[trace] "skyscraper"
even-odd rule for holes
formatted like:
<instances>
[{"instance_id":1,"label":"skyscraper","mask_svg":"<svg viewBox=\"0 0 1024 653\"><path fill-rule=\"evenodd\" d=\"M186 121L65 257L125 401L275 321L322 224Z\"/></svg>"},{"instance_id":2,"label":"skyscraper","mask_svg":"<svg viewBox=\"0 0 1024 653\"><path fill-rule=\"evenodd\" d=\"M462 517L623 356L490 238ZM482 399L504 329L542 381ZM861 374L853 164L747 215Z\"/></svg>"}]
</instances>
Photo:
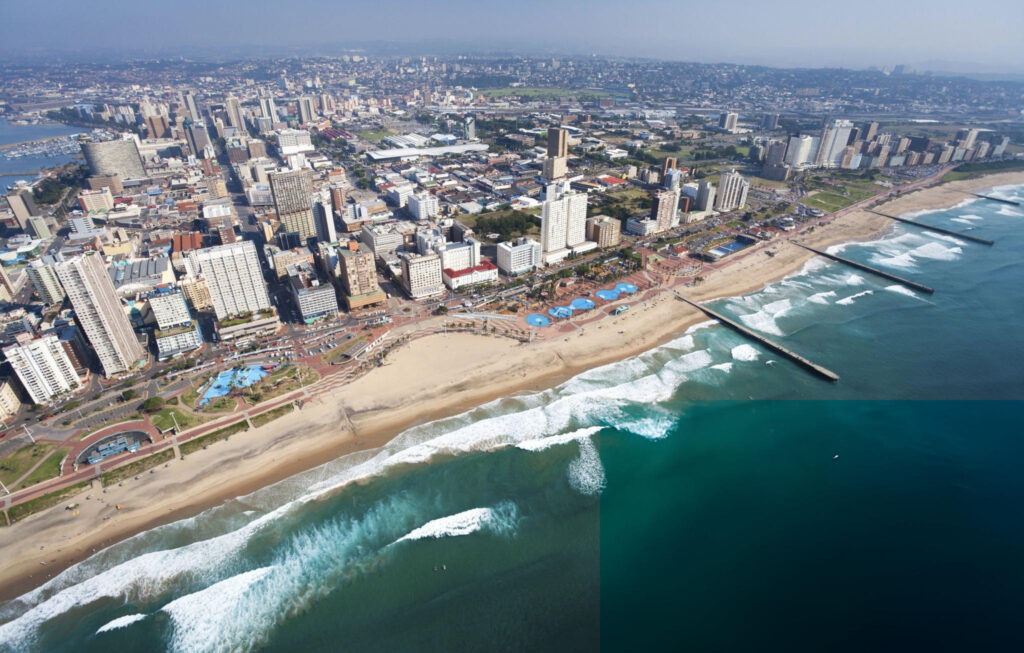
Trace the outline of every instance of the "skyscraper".
<instances>
[{"instance_id":1,"label":"skyscraper","mask_svg":"<svg viewBox=\"0 0 1024 653\"><path fill-rule=\"evenodd\" d=\"M21 229L25 231L29 218L39 215L39 211L34 201L32 191L27 189L11 191L7 196L7 201Z\"/></svg>"},{"instance_id":2,"label":"skyscraper","mask_svg":"<svg viewBox=\"0 0 1024 653\"><path fill-rule=\"evenodd\" d=\"M568 152L568 131L563 128L553 127L548 129L547 146L547 155L549 158L558 157L566 157Z\"/></svg>"},{"instance_id":3,"label":"skyscraper","mask_svg":"<svg viewBox=\"0 0 1024 653\"><path fill-rule=\"evenodd\" d=\"M680 194L678 190L666 189L658 192L654 195L651 214L651 218L657 222L657 232L663 232L678 225L678 207Z\"/></svg>"},{"instance_id":4,"label":"skyscraper","mask_svg":"<svg viewBox=\"0 0 1024 653\"><path fill-rule=\"evenodd\" d=\"M188 267L191 276L197 277L201 274L206 281L214 311L218 320L245 313L251 313L270 308L271 305L254 245L251 241L239 241L231 244L188 251Z\"/></svg>"},{"instance_id":5,"label":"skyscraper","mask_svg":"<svg viewBox=\"0 0 1024 653\"><path fill-rule=\"evenodd\" d=\"M844 151L848 143L853 126L852 121L839 119L823 129L818 151L815 161L819 167L832 168L840 167Z\"/></svg>"},{"instance_id":6,"label":"skyscraper","mask_svg":"<svg viewBox=\"0 0 1024 653\"><path fill-rule=\"evenodd\" d=\"M317 235L316 223L312 207L312 198L313 190L311 174L308 170L297 170L288 172L273 174L269 178L276 211L285 231L298 233L303 241Z\"/></svg>"},{"instance_id":7,"label":"skyscraper","mask_svg":"<svg viewBox=\"0 0 1024 653\"><path fill-rule=\"evenodd\" d=\"M547 198L543 204L541 229L542 249L545 263L557 262L569 254L570 249L585 242L586 238L586 214L588 197L586 193L567 192L561 193L557 190L557 185L553 184L548 187Z\"/></svg>"},{"instance_id":8,"label":"skyscraper","mask_svg":"<svg viewBox=\"0 0 1024 653\"><path fill-rule=\"evenodd\" d=\"M270 119L274 121L278 120L276 104L273 97L263 97L259 99L261 114L262 117Z\"/></svg>"},{"instance_id":9,"label":"skyscraper","mask_svg":"<svg viewBox=\"0 0 1024 653\"><path fill-rule=\"evenodd\" d=\"M193 92L189 92L184 95L184 101L187 111L192 122L199 122L202 118L200 111L196 102Z\"/></svg>"},{"instance_id":10,"label":"skyscraper","mask_svg":"<svg viewBox=\"0 0 1024 653\"><path fill-rule=\"evenodd\" d=\"M306 96L298 98L298 111L301 124L302 123L309 123L313 121L315 113L313 103L313 98Z\"/></svg>"},{"instance_id":11,"label":"skyscraper","mask_svg":"<svg viewBox=\"0 0 1024 653\"><path fill-rule=\"evenodd\" d=\"M229 125L234 127L244 134L246 130L239 99L233 95L229 95L225 101L225 109L227 116Z\"/></svg>"},{"instance_id":12,"label":"skyscraper","mask_svg":"<svg viewBox=\"0 0 1024 653\"><path fill-rule=\"evenodd\" d=\"M873 140L878 132L879 124L876 122L871 122L866 126L863 138L865 141L869 142Z\"/></svg>"},{"instance_id":13,"label":"skyscraper","mask_svg":"<svg viewBox=\"0 0 1024 653\"><path fill-rule=\"evenodd\" d=\"M695 203L698 210L705 211L712 210L714 206L716 191L715 186L707 180L701 180L698 185L698 190Z\"/></svg>"},{"instance_id":14,"label":"skyscraper","mask_svg":"<svg viewBox=\"0 0 1024 653\"><path fill-rule=\"evenodd\" d=\"M724 212L745 208L749 186L749 182L739 173L733 169L721 175L715 208L719 211Z\"/></svg>"},{"instance_id":15,"label":"skyscraper","mask_svg":"<svg viewBox=\"0 0 1024 653\"><path fill-rule=\"evenodd\" d=\"M47 264L41 260L37 259L30 262L26 270L30 282L44 304L51 305L62 302L65 296L64 290L60 283L52 266Z\"/></svg>"},{"instance_id":16,"label":"skyscraper","mask_svg":"<svg viewBox=\"0 0 1024 653\"><path fill-rule=\"evenodd\" d=\"M81 256L55 264L54 270L70 300L78 324L98 357L105 376L109 377L116 374L130 371L136 362L143 358L145 354L136 337L119 299L101 256L97 253L88 253Z\"/></svg>"},{"instance_id":17,"label":"skyscraper","mask_svg":"<svg viewBox=\"0 0 1024 653\"><path fill-rule=\"evenodd\" d=\"M730 133L734 133L737 129L738 118L738 114L734 112L725 112L719 115L719 128L723 131Z\"/></svg>"}]
</instances>

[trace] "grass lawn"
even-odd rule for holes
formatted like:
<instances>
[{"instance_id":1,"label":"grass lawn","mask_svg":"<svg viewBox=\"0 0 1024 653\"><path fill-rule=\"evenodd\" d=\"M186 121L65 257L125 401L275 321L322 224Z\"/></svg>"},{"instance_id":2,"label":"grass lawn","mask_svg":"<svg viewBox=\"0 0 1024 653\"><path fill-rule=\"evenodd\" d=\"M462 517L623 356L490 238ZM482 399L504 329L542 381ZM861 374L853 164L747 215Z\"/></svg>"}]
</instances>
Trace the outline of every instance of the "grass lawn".
<instances>
[{"instance_id":1,"label":"grass lawn","mask_svg":"<svg viewBox=\"0 0 1024 653\"><path fill-rule=\"evenodd\" d=\"M369 335L363 335L351 340L346 340L338 346L326 352L323 356L324 360L329 364L334 364L343 359L346 352L359 343L369 338Z\"/></svg>"},{"instance_id":2,"label":"grass lawn","mask_svg":"<svg viewBox=\"0 0 1024 653\"><path fill-rule=\"evenodd\" d=\"M290 365L276 370L259 382L245 389L245 399L251 403L256 404L286 394L317 381L320 377L315 371L305 366Z\"/></svg>"},{"instance_id":3,"label":"grass lawn","mask_svg":"<svg viewBox=\"0 0 1024 653\"><path fill-rule=\"evenodd\" d=\"M233 396L223 396L209 402L199 410L204 413L230 412L235 408L237 404Z\"/></svg>"},{"instance_id":4,"label":"grass lawn","mask_svg":"<svg viewBox=\"0 0 1024 653\"><path fill-rule=\"evenodd\" d=\"M19 488L25 488L59 476L60 472L60 463L71 449L65 448L60 448L53 452L27 477L19 484Z\"/></svg>"},{"instance_id":5,"label":"grass lawn","mask_svg":"<svg viewBox=\"0 0 1024 653\"><path fill-rule=\"evenodd\" d=\"M294 409L294 405L290 403L285 405L260 414L252 417L250 419L254 427L259 427L277 419L293 411Z\"/></svg>"},{"instance_id":6,"label":"grass lawn","mask_svg":"<svg viewBox=\"0 0 1024 653\"><path fill-rule=\"evenodd\" d=\"M9 486L28 471L35 464L46 457L57 445L52 443L39 443L37 444L30 444L20 448L0 461L0 481Z\"/></svg>"},{"instance_id":7,"label":"grass lawn","mask_svg":"<svg viewBox=\"0 0 1024 653\"><path fill-rule=\"evenodd\" d=\"M181 394L181 400L182 404L191 408L195 408L199 395L200 384L196 386L188 389Z\"/></svg>"},{"instance_id":8,"label":"grass lawn","mask_svg":"<svg viewBox=\"0 0 1024 653\"><path fill-rule=\"evenodd\" d=\"M383 128L376 130L364 130L357 132L357 136L361 139L377 143L382 141L386 138L396 133L398 133L388 128Z\"/></svg>"},{"instance_id":9,"label":"grass lawn","mask_svg":"<svg viewBox=\"0 0 1024 653\"><path fill-rule=\"evenodd\" d=\"M202 423L205 419L199 416L173 408L165 408L152 415L151 420L154 426L162 431L168 431L175 427L175 420L180 430Z\"/></svg>"},{"instance_id":10,"label":"grass lawn","mask_svg":"<svg viewBox=\"0 0 1024 653\"><path fill-rule=\"evenodd\" d=\"M105 486L109 486L113 484L132 477L159 465L173 460L175 454L173 448L169 448L155 454L139 459L110 471L101 475L101 483Z\"/></svg>"}]
</instances>

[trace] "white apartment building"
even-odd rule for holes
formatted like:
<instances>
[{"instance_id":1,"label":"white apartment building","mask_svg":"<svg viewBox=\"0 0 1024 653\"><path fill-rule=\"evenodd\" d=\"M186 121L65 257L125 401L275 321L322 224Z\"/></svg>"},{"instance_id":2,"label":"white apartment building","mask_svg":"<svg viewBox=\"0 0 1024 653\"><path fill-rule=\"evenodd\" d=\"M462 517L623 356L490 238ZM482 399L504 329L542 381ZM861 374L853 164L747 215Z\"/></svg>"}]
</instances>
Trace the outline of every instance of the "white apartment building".
<instances>
[{"instance_id":1,"label":"white apartment building","mask_svg":"<svg viewBox=\"0 0 1024 653\"><path fill-rule=\"evenodd\" d=\"M13 384L10 380L6 380L0 381L0 421L5 422L17 415L22 405L22 403L14 389Z\"/></svg>"},{"instance_id":2,"label":"white apartment building","mask_svg":"<svg viewBox=\"0 0 1024 653\"><path fill-rule=\"evenodd\" d=\"M403 244L404 240L402 234L387 226L381 225L371 226L367 225L362 228L360 232L359 240L370 248L376 257L381 257L394 251Z\"/></svg>"},{"instance_id":3,"label":"white apartment building","mask_svg":"<svg viewBox=\"0 0 1024 653\"><path fill-rule=\"evenodd\" d=\"M47 404L57 397L76 390L81 386L81 381L75 371L73 365L59 339L56 335L46 335L34 338L27 334L20 334L17 343L4 348L3 353L34 404Z\"/></svg>"},{"instance_id":4,"label":"white apartment building","mask_svg":"<svg viewBox=\"0 0 1024 653\"><path fill-rule=\"evenodd\" d=\"M457 243L450 243L434 248L441 258L442 269L458 271L478 266L481 262L481 243L474 238L468 237L465 242Z\"/></svg>"},{"instance_id":5,"label":"white apartment building","mask_svg":"<svg viewBox=\"0 0 1024 653\"><path fill-rule=\"evenodd\" d=\"M547 198L543 204L541 232L542 258L545 265L562 261L573 249L583 245L586 240L586 231L587 193L559 192L555 184L549 186L546 194Z\"/></svg>"},{"instance_id":6,"label":"white apartment building","mask_svg":"<svg viewBox=\"0 0 1024 653\"><path fill-rule=\"evenodd\" d=\"M101 363L105 376L127 372L146 355L137 339L101 257L98 253L90 253L56 264L54 270L69 298L75 315L75 319Z\"/></svg>"},{"instance_id":7,"label":"white apartment building","mask_svg":"<svg viewBox=\"0 0 1024 653\"><path fill-rule=\"evenodd\" d=\"M307 130L288 129L278 131L278 148L283 156L287 156L300 153L316 151L311 141L311 135Z\"/></svg>"},{"instance_id":8,"label":"white apartment building","mask_svg":"<svg viewBox=\"0 0 1024 653\"><path fill-rule=\"evenodd\" d=\"M414 192L414 186L410 183L399 184L387 189L386 193L386 197L389 202L400 208L407 205Z\"/></svg>"},{"instance_id":9,"label":"white apartment building","mask_svg":"<svg viewBox=\"0 0 1024 653\"><path fill-rule=\"evenodd\" d=\"M60 303L65 298L65 293L52 267L38 259L31 261L26 269L26 273L30 282L44 304L49 305Z\"/></svg>"},{"instance_id":10,"label":"white apartment building","mask_svg":"<svg viewBox=\"0 0 1024 653\"><path fill-rule=\"evenodd\" d=\"M424 220L435 217L439 211L439 202L437 197L426 192L411 194L408 198L408 208L413 217L418 220Z\"/></svg>"},{"instance_id":11,"label":"white apartment building","mask_svg":"<svg viewBox=\"0 0 1024 653\"><path fill-rule=\"evenodd\" d=\"M500 243L497 247L497 261L499 269L506 275L511 276L530 272L541 266L541 244L527 237L521 237L513 241Z\"/></svg>"},{"instance_id":12,"label":"white apartment building","mask_svg":"<svg viewBox=\"0 0 1024 653\"><path fill-rule=\"evenodd\" d=\"M269 309L271 305L254 245L251 241L242 241L231 244L189 251L186 266L190 276L197 277L201 274L206 279L217 320L223 320L227 317Z\"/></svg>"},{"instance_id":13,"label":"white apartment building","mask_svg":"<svg viewBox=\"0 0 1024 653\"><path fill-rule=\"evenodd\" d=\"M726 212L741 209L745 207L750 184L742 175L734 170L731 170L722 174L716 200L715 209L721 212Z\"/></svg>"}]
</instances>

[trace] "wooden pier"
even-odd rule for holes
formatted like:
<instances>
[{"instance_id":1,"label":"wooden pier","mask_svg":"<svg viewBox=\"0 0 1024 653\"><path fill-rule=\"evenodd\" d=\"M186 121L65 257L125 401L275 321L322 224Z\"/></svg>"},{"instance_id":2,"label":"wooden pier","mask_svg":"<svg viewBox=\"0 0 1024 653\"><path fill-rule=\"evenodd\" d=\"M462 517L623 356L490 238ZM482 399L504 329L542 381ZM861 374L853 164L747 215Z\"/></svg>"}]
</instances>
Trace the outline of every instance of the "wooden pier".
<instances>
[{"instance_id":1,"label":"wooden pier","mask_svg":"<svg viewBox=\"0 0 1024 653\"><path fill-rule=\"evenodd\" d=\"M928 286L909 280L890 273L850 259L833 254L793 241L792 242L796 245L821 256L843 263L855 268L903 285L915 290L928 294L934 294L934 289Z\"/></svg>"},{"instance_id":2,"label":"wooden pier","mask_svg":"<svg viewBox=\"0 0 1024 653\"><path fill-rule=\"evenodd\" d=\"M733 320L707 307L690 300L675 290L670 290L678 299L696 308L709 316L768 349L779 354L815 375L831 382L839 381L839 375L787 349L781 345L753 331Z\"/></svg>"},{"instance_id":3,"label":"wooden pier","mask_svg":"<svg viewBox=\"0 0 1024 653\"><path fill-rule=\"evenodd\" d=\"M992 247L995 243L991 240L963 233L953 230L926 224L913 220L868 209L868 211L877 215L932 231Z\"/></svg>"}]
</instances>

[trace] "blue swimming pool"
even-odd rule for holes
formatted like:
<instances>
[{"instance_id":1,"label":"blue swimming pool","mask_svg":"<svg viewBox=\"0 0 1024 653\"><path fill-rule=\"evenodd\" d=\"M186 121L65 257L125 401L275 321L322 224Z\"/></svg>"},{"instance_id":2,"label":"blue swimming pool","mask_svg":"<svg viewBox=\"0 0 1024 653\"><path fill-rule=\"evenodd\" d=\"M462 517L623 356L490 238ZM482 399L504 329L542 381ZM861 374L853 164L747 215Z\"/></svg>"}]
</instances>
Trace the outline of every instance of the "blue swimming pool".
<instances>
[{"instance_id":1,"label":"blue swimming pool","mask_svg":"<svg viewBox=\"0 0 1024 653\"><path fill-rule=\"evenodd\" d=\"M550 308L548 312L552 317L560 319L566 319L572 316L573 310L570 306L556 306L551 308Z\"/></svg>"},{"instance_id":2,"label":"blue swimming pool","mask_svg":"<svg viewBox=\"0 0 1024 653\"><path fill-rule=\"evenodd\" d=\"M580 297L572 300L570 307L574 310L587 310L591 309L595 307L595 302L587 298Z\"/></svg>"},{"instance_id":3,"label":"blue swimming pool","mask_svg":"<svg viewBox=\"0 0 1024 653\"><path fill-rule=\"evenodd\" d=\"M750 245L752 243L743 241L743 240L736 239L732 241L708 250L711 254L718 256L724 256L740 250Z\"/></svg>"},{"instance_id":4,"label":"blue swimming pool","mask_svg":"<svg viewBox=\"0 0 1024 653\"><path fill-rule=\"evenodd\" d=\"M623 282L619 283L615 286L615 290L620 293L631 294L637 292L638 288L637 286L631 283Z\"/></svg>"},{"instance_id":5,"label":"blue swimming pool","mask_svg":"<svg viewBox=\"0 0 1024 653\"><path fill-rule=\"evenodd\" d=\"M607 289L595 291L595 295L600 299L604 301L613 301L619 299L619 292L615 290Z\"/></svg>"},{"instance_id":6,"label":"blue swimming pool","mask_svg":"<svg viewBox=\"0 0 1024 653\"><path fill-rule=\"evenodd\" d=\"M267 375L267 371L263 370L261 366L247 366L223 371L211 379L210 384L199 400L197 405L201 408L211 401L219 398L228 395L233 388L243 388L248 387L260 381Z\"/></svg>"}]
</instances>

